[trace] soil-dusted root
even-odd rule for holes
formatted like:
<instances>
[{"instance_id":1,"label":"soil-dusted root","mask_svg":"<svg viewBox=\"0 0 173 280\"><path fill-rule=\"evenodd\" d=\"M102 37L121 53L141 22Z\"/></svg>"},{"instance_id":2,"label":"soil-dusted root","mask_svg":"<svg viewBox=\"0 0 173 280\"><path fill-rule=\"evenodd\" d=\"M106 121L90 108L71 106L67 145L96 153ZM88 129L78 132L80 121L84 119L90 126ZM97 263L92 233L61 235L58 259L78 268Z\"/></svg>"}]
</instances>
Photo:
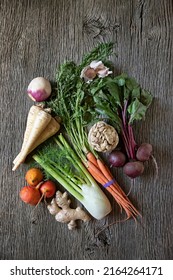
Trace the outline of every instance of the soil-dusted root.
<instances>
[{"instance_id":1,"label":"soil-dusted root","mask_svg":"<svg viewBox=\"0 0 173 280\"><path fill-rule=\"evenodd\" d=\"M51 120L51 115L43 110L42 110L38 112L33 123L33 125L28 138L27 142L24 147L20 154L20 156L18 160L15 164L12 170L14 170L13 171L17 169L21 163L25 161L25 159L30 151L35 142L44 130L48 124Z\"/></svg>"},{"instance_id":2,"label":"soil-dusted root","mask_svg":"<svg viewBox=\"0 0 173 280\"><path fill-rule=\"evenodd\" d=\"M34 143L28 152L28 154L30 153L37 147L48 139L52 136L56 134L59 130L60 128L60 124L55 120L56 119L52 117L50 121L46 127L40 135L39 137ZM20 157L22 151L21 151L16 158L17 159L14 163L13 161L14 165Z\"/></svg>"}]
</instances>

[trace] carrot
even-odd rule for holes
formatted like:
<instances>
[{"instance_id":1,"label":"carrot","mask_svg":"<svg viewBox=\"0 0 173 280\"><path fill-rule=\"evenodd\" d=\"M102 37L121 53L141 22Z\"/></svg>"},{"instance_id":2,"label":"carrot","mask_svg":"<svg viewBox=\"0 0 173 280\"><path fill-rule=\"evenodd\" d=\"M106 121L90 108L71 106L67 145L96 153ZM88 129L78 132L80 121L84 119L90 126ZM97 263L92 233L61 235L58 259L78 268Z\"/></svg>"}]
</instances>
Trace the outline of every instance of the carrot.
<instances>
[{"instance_id":1,"label":"carrot","mask_svg":"<svg viewBox=\"0 0 173 280\"><path fill-rule=\"evenodd\" d=\"M20 156L18 160L15 164L12 170L16 170L20 164L24 161L30 150L34 144L37 139L41 134L46 127L50 121L52 117L51 116L51 115L43 110L42 110L38 112L34 121L33 126L29 135L27 142L24 147L20 154Z\"/></svg>"},{"instance_id":2,"label":"carrot","mask_svg":"<svg viewBox=\"0 0 173 280\"><path fill-rule=\"evenodd\" d=\"M103 175L105 176L108 181L111 181L113 178L112 173L110 176L110 174L107 170L105 165L98 157L97 162L98 166Z\"/></svg>"},{"instance_id":3,"label":"carrot","mask_svg":"<svg viewBox=\"0 0 173 280\"><path fill-rule=\"evenodd\" d=\"M106 188L108 189L108 190L114 198L116 201L121 207L122 210L122 207L125 211L127 215L128 220L130 217L134 217L135 215L136 214L132 212L134 212L132 208L131 210L130 207L129 208L128 203L123 201L122 198L121 198L115 194L115 193L112 189L111 187Z\"/></svg>"},{"instance_id":4,"label":"carrot","mask_svg":"<svg viewBox=\"0 0 173 280\"><path fill-rule=\"evenodd\" d=\"M139 213L136 209L132 204L117 182L112 182L112 184L106 188L114 198L120 207L120 208L122 212L122 208L124 209L127 215L127 219L129 219L131 217L135 218L136 215L139 215ZM97 160L96 158L97 164L97 168L96 165L95 166L93 162L88 161L87 163L88 165L88 169L90 173L98 182L104 186L107 182L111 182L113 179L113 177L107 166L98 158ZM92 161L92 155L90 158L91 158Z\"/></svg>"},{"instance_id":5,"label":"carrot","mask_svg":"<svg viewBox=\"0 0 173 280\"><path fill-rule=\"evenodd\" d=\"M88 161L87 160L87 165L91 170L92 168L92 170L100 179L101 180L106 183L107 181L105 177L102 173L92 162Z\"/></svg>"},{"instance_id":6,"label":"carrot","mask_svg":"<svg viewBox=\"0 0 173 280\"><path fill-rule=\"evenodd\" d=\"M94 156L92 152L88 152L86 156L88 160L89 161L93 163L96 167L98 167L97 160L95 156Z\"/></svg>"},{"instance_id":7,"label":"carrot","mask_svg":"<svg viewBox=\"0 0 173 280\"><path fill-rule=\"evenodd\" d=\"M113 177L110 171L106 165L99 159L97 159L97 162L100 169L104 175L107 179L109 181L110 181L114 178ZM114 188L115 187L119 192L120 193L124 196L127 197L126 195L121 188L117 182L114 182L112 188Z\"/></svg>"},{"instance_id":8,"label":"carrot","mask_svg":"<svg viewBox=\"0 0 173 280\"><path fill-rule=\"evenodd\" d=\"M101 178L100 177L95 171L92 171L94 170L90 167L88 167L88 170L90 174L91 174L94 179L102 185L103 185L107 182Z\"/></svg>"}]
</instances>

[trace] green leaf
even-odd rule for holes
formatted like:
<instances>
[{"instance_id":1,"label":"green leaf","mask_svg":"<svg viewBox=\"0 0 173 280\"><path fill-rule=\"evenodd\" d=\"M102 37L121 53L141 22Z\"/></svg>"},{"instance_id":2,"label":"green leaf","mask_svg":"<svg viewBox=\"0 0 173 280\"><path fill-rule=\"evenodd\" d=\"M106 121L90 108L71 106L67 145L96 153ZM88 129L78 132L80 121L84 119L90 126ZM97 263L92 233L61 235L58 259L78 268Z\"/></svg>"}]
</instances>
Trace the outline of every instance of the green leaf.
<instances>
[{"instance_id":1,"label":"green leaf","mask_svg":"<svg viewBox=\"0 0 173 280\"><path fill-rule=\"evenodd\" d=\"M121 106L120 95L121 93L119 88L117 84L112 80L110 81L108 81L107 84L106 83L109 92L112 97L112 99L114 102L114 104L112 104L113 106L117 105L121 107L123 106Z\"/></svg>"},{"instance_id":2,"label":"green leaf","mask_svg":"<svg viewBox=\"0 0 173 280\"><path fill-rule=\"evenodd\" d=\"M145 106L136 98L133 102L129 105L127 110L130 115L129 123L131 124L136 120L142 120L145 116L145 112L146 114L147 107Z\"/></svg>"},{"instance_id":3,"label":"green leaf","mask_svg":"<svg viewBox=\"0 0 173 280\"><path fill-rule=\"evenodd\" d=\"M142 89L140 98L140 102L148 108L150 105L153 99L153 98L150 92L146 90Z\"/></svg>"},{"instance_id":4,"label":"green leaf","mask_svg":"<svg viewBox=\"0 0 173 280\"><path fill-rule=\"evenodd\" d=\"M126 87L124 87L124 101L128 99L129 99L130 95L130 90Z\"/></svg>"},{"instance_id":5,"label":"green leaf","mask_svg":"<svg viewBox=\"0 0 173 280\"><path fill-rule=\"evenodd\" d=\"M126 80L126 87L131 91L135 88L139 87L139 85L134 78L131 78L129 76Z\"/></svg>"},{"instance_id":6,"label":"green leaf","mask_svg":"<svg viewBox=\"0 0 173 280\"><path fill-rule=\"evenodd\" d=\"M96 112L97 112L101 115L103 115L109 119L110 119L112 123L116 124L117 129L119 129L121 126L121 120L118 115L117 112L116 112L111 108L109 103L105 101L100 102L100 101L98 98L95 100L96 104L96 110L95 108Z\"/></svg>"},{"instance_id":7,"label":"green leaf","mask_svg":"<svg viewBox=\"0 0 173 280\"><path fill-rule=\"evenodd\" d=\"M128 77L126 73L122 73L121 75L115 77L114 80L118 85L119 86L121 87L125 85L126 81L126 80Z\"/></svg>"},{"instance_id":8,"label":"green leaf","mask_svg":"<svg viewBox=\"0 0 173 280\"><path fill-rule=\"evenodd\" d=\"M100 60L103 61L109 57L113 52L113 43L111 42L107 43L102 43L100 44L90 52L83 57L82 62L79 66L79 69L77 70L81 71L85 66L89 65L92 61L96 60Z\"/></svg>"},{"instance_id":9,"label":"green leaf","mask_svg":"<svg viewBox=\"0 0 173 280\"><path fill-rule=\"evenodd\" d=\"M134 88L131 93L131 98L133 99L137 98L140 99L140 97L141 89L139 85L138 87Z\"/></svg>"}]
</instances>

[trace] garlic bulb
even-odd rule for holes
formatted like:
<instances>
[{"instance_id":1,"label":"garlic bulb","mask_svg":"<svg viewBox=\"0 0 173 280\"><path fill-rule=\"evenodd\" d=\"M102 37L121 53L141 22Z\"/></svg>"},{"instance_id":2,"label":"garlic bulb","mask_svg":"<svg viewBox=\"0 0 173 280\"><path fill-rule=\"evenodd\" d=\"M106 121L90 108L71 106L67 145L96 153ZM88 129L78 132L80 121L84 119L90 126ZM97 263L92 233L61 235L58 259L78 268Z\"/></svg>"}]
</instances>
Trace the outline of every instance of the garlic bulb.
<instances>
[{"instance_id":1,"label":"garlic bulb","mask_svg":"<svg viewBox=\"0 0 173 280\"><path fill-rule=\"evenodd\" d=\"M99 121L91 127L91 128L88 135L88 140L89 144L93 147L93 149L99 152L109 152L113 150L117 146L119 141L119 137L117 132L114 127L102 121Z\"/></svg>"}]
</instances>

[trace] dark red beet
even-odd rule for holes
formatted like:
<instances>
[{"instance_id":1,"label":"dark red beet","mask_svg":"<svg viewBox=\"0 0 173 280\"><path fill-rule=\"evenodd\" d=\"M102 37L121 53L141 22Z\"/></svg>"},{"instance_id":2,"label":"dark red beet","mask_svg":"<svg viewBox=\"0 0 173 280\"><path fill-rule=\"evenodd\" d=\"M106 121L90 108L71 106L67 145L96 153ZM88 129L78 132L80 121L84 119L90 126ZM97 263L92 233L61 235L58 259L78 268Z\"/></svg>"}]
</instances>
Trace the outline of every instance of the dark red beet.
<instances>
[{"instance_id":1,"label":"dark red beet","mask_svg":"<svg viewBox=\"0 0 173 280\"><path fill-rule=\"evenodd\" d=\"M141 175L144 171L144 166L142 162L138 161L133 161L135 162L129 162L124 165L123 170L125 174L131 178L135 178Z\"/></svg>"},{"instance_id":2,"label":"dark red beet","mask_svg":"<svg viewBox=\"0 0 173 280\"><path fill-rule=\"evenodd\" d=\"M153 149L152 150L152 145L148 143L144 143L142 144L141 144L136 153L136 157L138 160L143 162L144 161L150 160L148 159L151 157Z\"/></svg>"},{"instance_id":3,"label":"dark red beet","mask_svg":"<svg viewBox=\"0 0 173 280\"><path fill-rule=\"evenodd\" d=\"M108 157L108 160L111 165L111 166L116 167L122 167L125 163L126 162L126 158L125 154L124 154L120 151L114 151L110 153Z\"/></svg>"}]
</instances>

